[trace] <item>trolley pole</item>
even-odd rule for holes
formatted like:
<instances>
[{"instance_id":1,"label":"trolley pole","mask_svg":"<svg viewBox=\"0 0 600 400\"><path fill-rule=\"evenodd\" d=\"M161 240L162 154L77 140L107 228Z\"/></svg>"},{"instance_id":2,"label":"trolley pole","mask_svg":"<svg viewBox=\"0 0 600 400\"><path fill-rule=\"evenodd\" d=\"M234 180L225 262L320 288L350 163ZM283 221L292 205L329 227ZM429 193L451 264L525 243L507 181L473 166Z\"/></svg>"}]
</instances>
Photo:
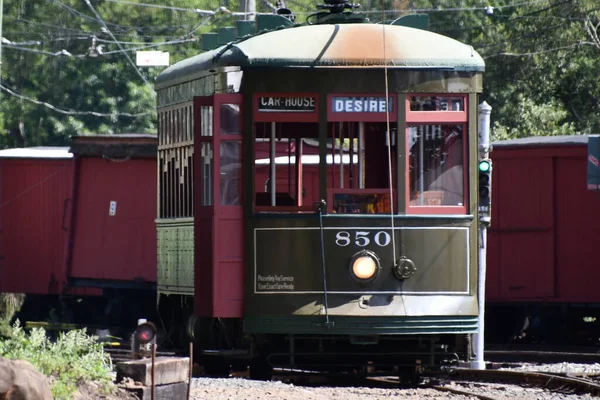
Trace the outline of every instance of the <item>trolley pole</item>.
<instances>
[{"instance_id":1,"label":"trolley pole","mask_svg":"<svg viewBox=\"0 0 600 400\"><path fill-rule=\"evenodd\" d=\"M491 161L489 160L490 124L490 118L492 107L484 101L479 106L479 161L478 166L479 180L478 190L479 240L478 263L478 303L479 307L478 322L478 332L474 335L475 353L475 358L471 363L471 368L481 370L487 369L484 359L485 303L486 265L487 243L487 229L490 223L491 213ZM485 183L485 179L489 179L488 184ZM482 176L484 179L482 183Z\"/></svg>"}]
</instances>

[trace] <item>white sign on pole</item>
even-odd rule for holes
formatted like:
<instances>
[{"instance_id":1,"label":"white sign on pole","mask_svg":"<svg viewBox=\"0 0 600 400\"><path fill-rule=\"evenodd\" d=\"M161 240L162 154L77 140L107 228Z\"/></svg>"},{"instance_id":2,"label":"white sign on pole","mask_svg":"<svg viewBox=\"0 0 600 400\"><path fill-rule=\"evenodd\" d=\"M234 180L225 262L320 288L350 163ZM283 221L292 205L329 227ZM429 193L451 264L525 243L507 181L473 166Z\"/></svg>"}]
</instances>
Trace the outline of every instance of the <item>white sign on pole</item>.
<instances>
[{"instance_id":1,"label":"white sign on pole","mask_svg":"<svg viewBox=\"0 0 600 400\"><path fill-rule=\"evenodd\" d=\"M169 66L169 52L153 51L136 51L136 62L137 66Z\"/></svg>"}]
</instances>

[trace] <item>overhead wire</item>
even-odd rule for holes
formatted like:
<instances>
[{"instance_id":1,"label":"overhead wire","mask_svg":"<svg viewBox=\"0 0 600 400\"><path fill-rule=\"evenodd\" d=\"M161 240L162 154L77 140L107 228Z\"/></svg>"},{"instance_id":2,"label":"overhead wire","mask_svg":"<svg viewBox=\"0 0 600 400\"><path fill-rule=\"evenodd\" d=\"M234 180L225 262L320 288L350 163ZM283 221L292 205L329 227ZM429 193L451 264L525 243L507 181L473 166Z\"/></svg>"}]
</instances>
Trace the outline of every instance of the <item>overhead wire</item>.
<instances>
[{"instance_id":1,"label":"overhead wire","mask_svg":"<svg viewBox=\"0 0 600 400\"><path fill-rule=\"evenodd\" d=\"M125 52L129 52L177 44L191 42L195 41L196 39L191 38L187 39L180 39L166 42L145 44L141 46L134 47L111 51L104 51L99 57L113 54L119 54ZM52 56L70 56L78 58L83 58L90 57L86 54L72 54L64 49L57 52L52 52L48 51L17 46L10 44L4 44L3 47L9 49L35 53ZM114 43L111 41L105 41L109 43ZM144 43L136 43L140 45Z\"/></svg>"},{"instance_id":2,"label":"overhead wire","mask_svg":"<svg viewBox=\"0 0 600 400\"><path fill-rule=\"evenodd\" d=\"M97 38L97 41L118 44L119 50L104 52L103 55L124 53L128 60L134 67L136 71L146 84L150 84L127 54L127 52L166 45L170 45L188 42L193 39L182 39L158 43L154 43L132 48L124 48L122 44L138 44L134 42L118 41L115 35L124 36L132 36L126 35L113 34L108 27L109 25L121 28L131 28L121 25L105 22L88 0L84 1L96 16L95 19L74 9L58 0L54 0L54 2L74 15L100 23L111 37L113 41ZM111 2L147 7L153 7L178 11L189 11L199 14L205 13L206 17L202 22L182 37L189 36L210 22L212 17L221 12L226 14L230 11L222 7L215 11L192 9L131 2L124 0L106 0ZM125 113L111 114L83 111L63 110L50 104L25 97L5 87L1 89L10 94L33 102L37 104L42 104L58 112L73 115L93 115L105 117L119 115L135 117L150 114L148 113L131 114ZM424 12L451 12L484 10L484 7L459 7L443 8L425 8L401 10L368 10L363 12L368 14L375 13L381 13L384 20L386 14L393 13ZM488 55L483 54L484 58L503 56L510 56L514 57L527 56L558 50L570 49L586 44L585 41L551 49L522 53L504 52ZM13 44L4 44L4 47L20 51L26 51L53 56L73 56L66 50L53 52L17 46ZM19 22L38 25L78 34L89 32L16 18L7 17ZM546 2L549 0L530 0L501 6L497 9L513 8ZM481 48L488 48L505 44L513 40L539 34L538 31L500 42L482 45ZM553 17L535 16L530 15L515 16L508 19L545 18ZM80 36L75 37L57 38L50 39L54 41L73 39L78 40L84 38ZM461 28L460 30L483 28L488 28L483 26ZM251 13L234 12L230 15L246 15ZM543 30L557 28L564 25L557 24ZM578 19L566 17L556 17L557 19L572 20ZM73 57L83 57L86 55L76 55ZM503 16L495 15L495 17L507 18ZM147 29L144 27L136 27L140 29ZM182 25L174 28L186 27Z\"/></svg>"},{"instance_id":3,"label":"overhead wire","mask_svg":"<svg viewBox=\"0 0 600 400\"><path fill-rule=\"evenodd\" d=\"M28 20L20 18L16 18L11 16L5 16L4 19L9 19L14 21L28 24L41 26L58 30L59 31L68 31L81 34L91 34L95 32L86 31L78 29L63 27L51 24L47 24L42 22ZM132 29L138 31L149 31L172 30L186 28L187 25L161 26L137 26L115 25L119 27L130 30ZM130 32L126 34L116 33L112 32L116 36L131 36ZM41 34L38 32L23 32L23 34ZM155 37L150 35L138 35L136 36L145 37ZM98 34L97 32L94 33Z\"/></svg>"},{"instance_id":4,"label":"overhead wire","mask_svg":"<svg viewBox=\"0 0 600 400\"><path fill-rule=\"evenodd\" d=\"M44 106L52 110L62 114L69 115L89 115L99 117L108 117L112 118L117 117L129 117L136 118L145 116L150 114L153 112L129 113L120 112L110 113L102 113L94 111L85 111L67 110L59 108L49 103L31 98L18 93L5 86L2 84L0 84L0 89L13 96L18 98L22 100L28 101L35 104Z\"/></svg>"},{"instance_id":5,"label":"overhead wire","mask_svg":"<svg viewBox=\"0 0 600 400\"><path fill-rule=\"evenodd\" d=\"M141 77L145 84L150 85L149 83L137 66L129 56L124 50L122 46L114 36L110 30L105 22L94 8L89 0L84 0L90 9L94 14L98 20L104 27L107 31L107 32L116 43L123 52L123 53L127 59L134 68L138 75Z\"/></svg>"},{"instance_id":6,"label":"overhead wire","mask_svg":"<svg viewBox=\"0 0 600 400\"><path fill-rule=\"evenodd\" d=\"M436 8L413 8L401 10L370 10L360 11L364 14L378 14L401 13L424 12L429 12L433 13L442 12L471 11L484 10L489 6L472 7L454 7L444 8L440 7ZM147 7L194 13L212 15L220 11L229 12L224 6L215 11L187 8L135 2L126 0L105 0L109 2L125 4L142 7ZM529 0L526 1L499 6L501 9L525 6L544 2L548 2L548 0ZM235 12L230 12L233 15L245 16L246 15L263 14L261 13ZM303 15L304 14L313 14L315 11L308 11L306 12L295 12L295 14ZM264 13L268 14L272 13Z\"/></svg>"},{"instance_id":7,"label":"overhead wire","mask_svg":"<svg viewBox=\"0 0 600 400\"><path fill-rule=\"evenodd\" d=\"M540 54L562 50L573 49L579 47L583 45L595 45L591 42L583 41L569 45L547 49L540 50L536 51L522 53L504 52L494 54L485 56L482 56L483 59L487 59L500 56L525 57L532 56Z\"/></svg>"}]
</instances>

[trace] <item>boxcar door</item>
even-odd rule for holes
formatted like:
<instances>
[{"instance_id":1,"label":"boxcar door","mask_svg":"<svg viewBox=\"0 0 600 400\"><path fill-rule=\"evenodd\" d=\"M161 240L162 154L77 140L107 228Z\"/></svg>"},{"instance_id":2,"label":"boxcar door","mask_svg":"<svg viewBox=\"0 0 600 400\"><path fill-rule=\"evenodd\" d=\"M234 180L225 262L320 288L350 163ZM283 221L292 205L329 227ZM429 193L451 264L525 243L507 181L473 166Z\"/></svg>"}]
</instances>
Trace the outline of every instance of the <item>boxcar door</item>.
<instances>
[{"instance_id":1,"label":"boxcar door","mask_svg":"<svg viewBox=\"0 0 600 400\"><path fill-rule=\"evenodd\" d=\"M241 181L242 169L241 94L220 94L206 97L197 97L194 101L195 123L195 163L196 167L194 185L196 209L195 214L195 313L199 316L222 317L241 317L243 296L243 222Z\"/></svg>"}]
</instances>

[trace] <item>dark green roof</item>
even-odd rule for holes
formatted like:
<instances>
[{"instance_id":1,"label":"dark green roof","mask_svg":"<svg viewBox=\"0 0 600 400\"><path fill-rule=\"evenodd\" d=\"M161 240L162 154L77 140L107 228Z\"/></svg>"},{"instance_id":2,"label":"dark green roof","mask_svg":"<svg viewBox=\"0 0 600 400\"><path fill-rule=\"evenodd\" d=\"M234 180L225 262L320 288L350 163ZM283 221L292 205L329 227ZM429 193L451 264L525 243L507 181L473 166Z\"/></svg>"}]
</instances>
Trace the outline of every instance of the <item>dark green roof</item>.
<instances>
[{"instance_id":1,"label":"dark green roof","mask_svg":"<svg viewBox=\"0 0 600 400\"><path fill-rule=\"evenodd\" d=\"M472 47L447 37L429 31L401 26L362 23L364 24L313 25L291 27L260 34L238 42L229 44L174 64L161 73L156 84L158 88L194 79L211 69L228 66L251 67L351 67L377 68L386 65L391 68L408 69L446 69L456 71L483 71L485 67L483 59Z\"/></svg>"}]
</instances>

